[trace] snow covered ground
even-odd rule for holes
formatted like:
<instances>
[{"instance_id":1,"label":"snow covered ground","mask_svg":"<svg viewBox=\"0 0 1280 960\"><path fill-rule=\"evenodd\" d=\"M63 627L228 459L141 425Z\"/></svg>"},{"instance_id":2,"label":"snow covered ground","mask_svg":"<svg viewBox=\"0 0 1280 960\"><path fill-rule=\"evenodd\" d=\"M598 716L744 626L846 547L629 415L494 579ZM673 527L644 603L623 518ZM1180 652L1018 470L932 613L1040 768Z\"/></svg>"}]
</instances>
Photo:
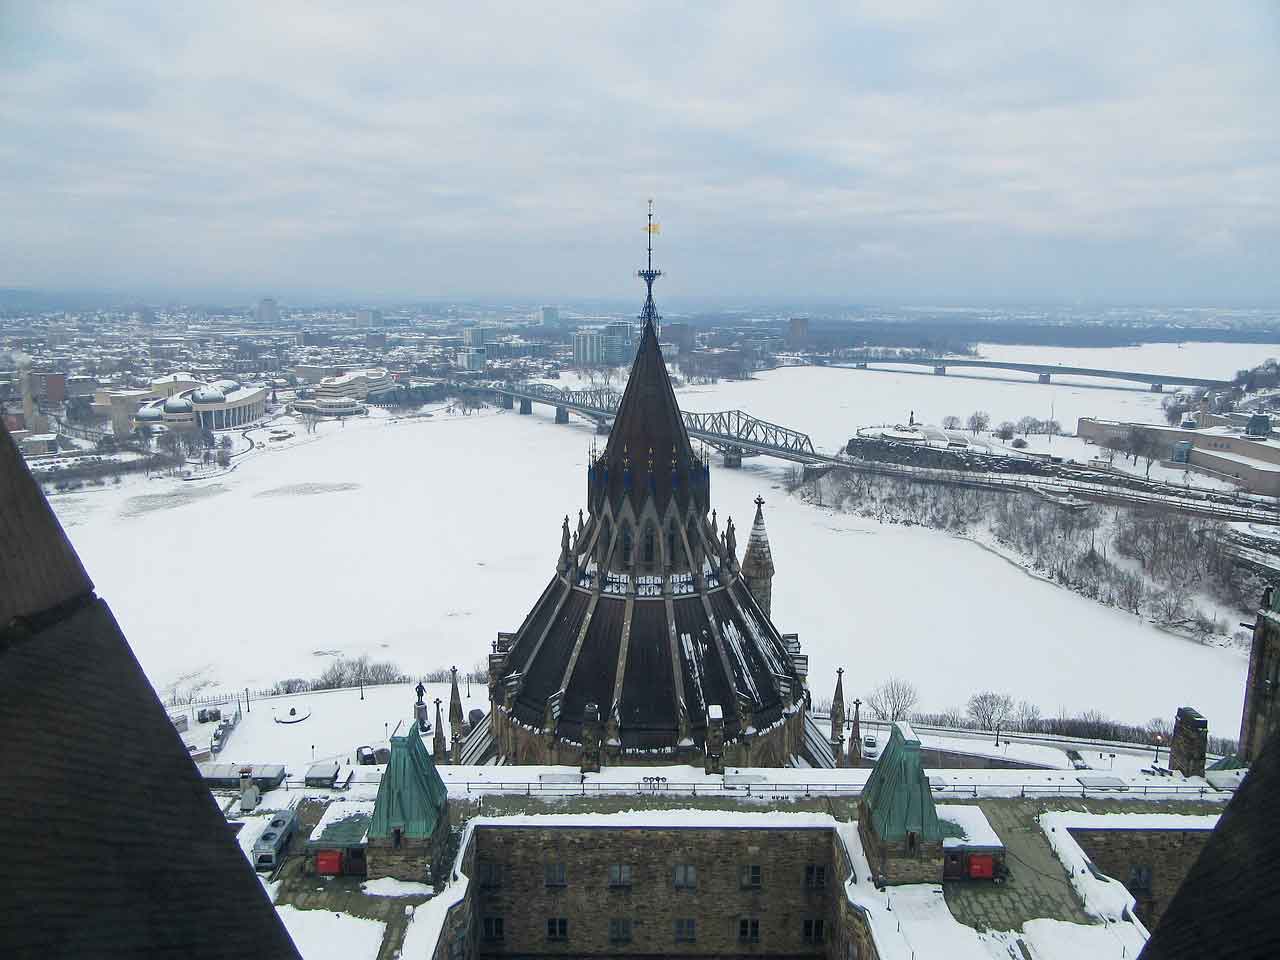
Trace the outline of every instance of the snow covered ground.
<instances>
[{"instance_id":1,"label":"snow covered ground","mask_svg":"<svg viewBox=\"0 0 1280 960\"><path fill-rule=\"evenodd\" d=\"M303 960L345 960L349 958L375 958L380 949L386 925L382 922L324 910L303 910L287 905L276 908Z\"/></svg>"},{"instance_id":2,"label":"snow covered ground","mask_svg":"<svg viewBox=\"0 0 1280 960\"><path fill-rule=\"evenodd\" d=\"M336 654L394 660L411 673L483 661L498 630L515 630L554 570L561 518L582 506L588 451L595 437L589 424L554 425L551 410L538 407L530 418L508 411L410 421L385 418L320 424L316 434L291 449L247 454L233 473L211 481L130 478L119 486L49 498L102 594L108 600L153 684L207 682L227 688L260 687L285 677L315 677ZM920 710L960 706L976 689L995 688L1038 703L1046 713L1096 709L1138 723L1191 703L1207 716L1213 731L1231 733L1238 726L1246 661L1239 652L1201 647L1034 578L972 543L933 531L880 524L810 506L785 494L788 464L757 457L739 470L713 470L712 495L720 516L749 524L754 496L763 493L776 566L773 611L780 629L799 632L816 696L827 697L838 665L846 667L846 696L863 696L889 675L909 677L921 691ZM929 419L982 406L998 419L1047 412L1049 393L1057 393L1057 415L1136 416L1158 413L1159 396L1144 392L795 367L766 373L756 381L687 388L679 396L688 409L739 408L810 432L818 446L839 447L859 424L902 418L910 407ZM1257 346L1257 360L1278 351ZM366 723L373 733L388 717Z\"/></svg>"}]
</instances>

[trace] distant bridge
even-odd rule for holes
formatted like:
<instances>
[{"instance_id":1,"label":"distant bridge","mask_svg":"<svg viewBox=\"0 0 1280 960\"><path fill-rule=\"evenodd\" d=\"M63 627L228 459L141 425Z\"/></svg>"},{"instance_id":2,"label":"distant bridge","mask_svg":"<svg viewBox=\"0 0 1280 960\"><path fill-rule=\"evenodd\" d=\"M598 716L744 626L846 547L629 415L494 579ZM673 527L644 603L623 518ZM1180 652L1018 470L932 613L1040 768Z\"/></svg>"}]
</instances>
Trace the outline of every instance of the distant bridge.
<instances>
[{"instance_id":1,"label":"distant bridge","mask_svg":"<svg viewBox=\"0 0 1280 960\"><path fill-rule=\"evenodd\" d=\"M681 411L688 436L701 440L724 454L728 465L738 464L743 456L767 455L802 463L815 463L821 460L808 435L752 416L739 409L706 413ZM511 410L518 400L521 414L531 414L533 402L555 406L557 422L567 422L568 412L572 411L607 426L614 419L622 394L607 388L568 390L540 383L518 383L493 387L504 407Z\"/></svg>"},{"instance_id":2,"label":"distant bridge","mask_svg":"<svg viewBox=\"0 0 1280 960\"><path fill-rule=\"evenodd\" d=\"M1141 490L1119 485L1110 475L1081 468L1072 476L1043 477L1032 474L1017 474L925 467L855 459L816 451L809 435L756 418L740 410L705 413L681 412L689 437L701 440L724 454L726 467L740 466L743 456L765 455L826 469L836 465L855 471L918 481L977 488L1016 491L1069 493L1095 501L1162 508L1227 521L1252 521L1271 525L1280 524L1276 508L1257 499L1201 490L1186 490L1178 485L1148 481ZM504 408L531 414L534 402L555 407L557 423L567 423L570 410L596 422L604 433L612 423L622 394L607 388L568 390L541 383L516 383L489 386Z\"/></svg>"},{"instance_id":3,"label":"distant bridge","mask_svg":"<svg viewBox=\"0 0 1280 960\"><path fill-rule=\"evenodd\" d=\"M1232 381L1181 376L1174 374L1161 374L1035 363L963 358L924 358L898 359L861 359L837 365L844 368L867 369L889 365L908 365L932 367L935 374L944 376L949 368L980 368L1017 371L1037 374L1040 383L1050 383L1052 374L1131 381L1149 384L1153 392L1162 392L1164 385L1201 387L1210 389L1230 387Z\"/></svg>"}]
</instances>

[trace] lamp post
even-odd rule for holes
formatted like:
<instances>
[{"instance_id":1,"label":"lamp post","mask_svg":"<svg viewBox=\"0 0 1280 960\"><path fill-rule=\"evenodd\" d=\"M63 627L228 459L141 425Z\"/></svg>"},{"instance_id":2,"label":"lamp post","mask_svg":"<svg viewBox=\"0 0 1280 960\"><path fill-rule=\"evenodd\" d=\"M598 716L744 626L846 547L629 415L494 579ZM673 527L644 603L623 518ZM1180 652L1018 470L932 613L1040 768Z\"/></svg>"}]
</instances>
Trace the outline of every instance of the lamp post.
<instances>
[{"instance_id":1,"label":"lamp post","mask_svg":"<svg viewBox=\"0 0 1280 960\"><path fill-rule=\"evenodd\" d=\"M1155 757L1153 766L1158 766L1159 760L1159 752L1162 739L1160 734L1154 734L1155 748Z\"/></svg>"}]
</instances>

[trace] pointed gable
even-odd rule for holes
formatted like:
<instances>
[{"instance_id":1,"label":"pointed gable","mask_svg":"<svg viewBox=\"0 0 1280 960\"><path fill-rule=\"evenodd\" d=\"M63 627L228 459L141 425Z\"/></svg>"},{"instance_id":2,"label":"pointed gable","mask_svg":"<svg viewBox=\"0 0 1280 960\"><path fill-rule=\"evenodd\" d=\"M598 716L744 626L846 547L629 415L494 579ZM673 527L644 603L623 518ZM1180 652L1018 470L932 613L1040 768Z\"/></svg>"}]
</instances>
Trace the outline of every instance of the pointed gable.
<instances>
[{"instance_id":1,"label":"pointed gable","mask_svg":"<svg viewBox=\"0 0 1280 960\"><path fill-rule=\"evenodd\" d=\"M0 731L0 767L22 773L15 789L0 792L0 821L6 825L5 870L9 878L0 915L0 938L6 956L181 956L189 958L240 956L298 957L288 935L105 602L94 595L92 583L0 421Z\"/></svg>"},{"instance_id":2,"label":"pointed gable","mask_svg":"<svg viewBox=\"0 0 1280 960\"><path fill-rule=\"evenodd\" d=\"M447 790L416 729L412 727L405 736L392 736L390 761L380 784L368 836L374 839L389 838L397 828L406 838L426 839L431 837L439 821L446 814Z\"/></svg>"},{"instance_id":3,"label":"pointed gable","mask_svg":"<svg viewBox=\"0 0 1280 960\"><path fill-rule=\"evenodd\" d=\"M892 726L888 742L865 787L863 797L871 816L875 834L884 841L904 840L908 833L915 833L920 841L940 841L942 836L928 780L923 771L920 753L920 742L907 722L897 722Z\"/></svg>"}]
</instances>

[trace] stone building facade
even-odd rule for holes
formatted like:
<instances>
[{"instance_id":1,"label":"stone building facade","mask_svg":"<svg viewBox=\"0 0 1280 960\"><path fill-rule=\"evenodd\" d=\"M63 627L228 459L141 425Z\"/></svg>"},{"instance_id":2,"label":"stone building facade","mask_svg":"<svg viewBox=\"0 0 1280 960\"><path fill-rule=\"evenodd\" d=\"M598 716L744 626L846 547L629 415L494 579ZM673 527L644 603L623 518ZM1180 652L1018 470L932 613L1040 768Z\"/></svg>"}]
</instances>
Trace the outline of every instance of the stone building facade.
<instances>
[{"instance_id":1,"label":"stone building facade","mask_svg":"<svg viewBox=\"0 0 1280 960\"><path fill-rule=\"evenodd\" d=\"M770 828L704 827L620 827L603 824L599 827L485 826L476 828L460 862L471 881L464 898L450 907L434 954L436 958L539 956L643 956L688 957L735 956L878 958L866 918L844 893L844 883L853 872L842 842L830 826Z\"/></svg>"},{"instance_id":2,"label":"stone building facade","mask_svg":"<svg viewBox=\"0 0 1280 960\"><path fill-rule=\"evenodd\" d=\"M1086 829L1072 828L1068 831L1097 868L1108 876L1124 884L1136 900L1136 914L1149 929L1154 927L1209 839L1212 830L1172 829Z\"/></svg>"}]
</instances>

